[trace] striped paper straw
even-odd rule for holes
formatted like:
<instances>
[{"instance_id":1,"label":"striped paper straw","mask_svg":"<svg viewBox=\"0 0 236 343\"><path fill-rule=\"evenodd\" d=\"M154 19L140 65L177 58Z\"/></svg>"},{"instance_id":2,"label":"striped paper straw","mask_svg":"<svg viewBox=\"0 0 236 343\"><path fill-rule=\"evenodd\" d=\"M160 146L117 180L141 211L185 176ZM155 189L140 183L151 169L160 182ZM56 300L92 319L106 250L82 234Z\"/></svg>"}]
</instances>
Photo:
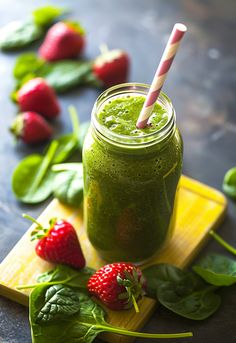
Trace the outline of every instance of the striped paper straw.
<instances>
[{"instance_id":1,"label":"striped paper straw","mask_svg":"<svg viewBox=\"0 0 236 343\"><path fill-rule=\"evenodd\" d=\"M183 37L185 32L186 32L187 28L186 26L180 23L176 23L174 26L161 59L150 88L136 124L137 128L142 128L146 127L149 118L151 114L156 101L159 95L169 70L176 54L178 48Z\"/></svg>"}]
</instances>

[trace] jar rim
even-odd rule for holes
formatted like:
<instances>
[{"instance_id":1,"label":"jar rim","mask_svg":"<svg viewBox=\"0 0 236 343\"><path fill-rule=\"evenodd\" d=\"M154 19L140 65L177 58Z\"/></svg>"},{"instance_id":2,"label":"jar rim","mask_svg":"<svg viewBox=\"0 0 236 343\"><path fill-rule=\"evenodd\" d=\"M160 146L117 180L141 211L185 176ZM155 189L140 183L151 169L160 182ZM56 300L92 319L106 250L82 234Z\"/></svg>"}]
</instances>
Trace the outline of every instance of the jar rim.
<instances>
[{"instance_id":1,"label":"jar rim","mask_svg":"<svg viewBox=\"0 0 236 343\"><path fill-rule=\"evenodd\" d=\"M111 143L118 145L122 145L136 147L140 148L142 146L152 145L158 142L162 141L172 133L176 123L176 116L174 108L170 99L165 93L161 92L156 102L163 107L167 112L168 116L168 120L166 124L161 128L156 131L144 135L132 136L126 135L115 132L110 130L99 122L97 115L106 102L111 99L117 97L130 94L146 96L149 90L150 85L141 83L124 83L109 88L100 94L96 100L92 110L91 121L94 128L99 134L102 138Z\"/></svg>"}]
</instances>

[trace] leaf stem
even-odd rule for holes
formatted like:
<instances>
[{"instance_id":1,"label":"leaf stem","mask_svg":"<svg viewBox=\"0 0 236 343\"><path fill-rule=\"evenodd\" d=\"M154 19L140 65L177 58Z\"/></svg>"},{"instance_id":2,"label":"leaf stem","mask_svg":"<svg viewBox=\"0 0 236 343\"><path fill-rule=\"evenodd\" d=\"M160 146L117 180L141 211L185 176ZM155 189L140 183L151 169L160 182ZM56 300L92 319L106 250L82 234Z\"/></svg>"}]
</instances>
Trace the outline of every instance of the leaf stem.
<instances>
[{"instance_id":1,"label":"leaf stem","mask_svg":"<svg viewBox=\"0 0 236 343\"><path fill-rule=\"evenodd\" d=\"M72 124L73 130L73 134L76 139L77 140L78 140L79 134L79 121L76 109L74 106L70 105L68 109L70 116Z\"/></svg>"},{"instance_id":2,"label":"leaf stem","mask_svg":"<svg viewBox=\"0 0 236 343\"><path fill-rule=\"evenodd\" d=\"M37 283L33 284L29 284L16 286L16 289L20 290L25 289L36 288L34 287L52 285L59 284L63 284L68 283L66 282L73 280L71 279L75 278L75 276L71 276L73 277L70 277L66 279L61 281L62 280L58 280L47 282Z\"/></svg>"},{"instance_id":3,"label":"leaf stem","mask_svg":"<svg viewBox=\"0 0 236 343\"><path fill-rule=\"evenodd\" d=\"M41 165L33 183L31 187L31 189L35 190L39 186L45 175L52 160L56 151L58 146L58 142L56 141L52 141L46 154L42 161Z\"/></svg>"},{"instance_id":4,"label":"leaf stem","mask_svg":"<svg viewBox=\"0 0 236 343\"><path fill-rule=\"evenodd\" d=\"M236 255L236 248L235 248L224 240L223 238L212 230L209 231L209 235L210 235L222 246L227 250L233 254Z\"/></svg>"},{"instance_id":5,"label":"leaf stem","mask_svg":"<svg viewBox=\"0 0 236 343\"><path fill-rule=\"evenodd\" d=\"M159 338L177 338L192 337L194 333L190 332L177 333L169 334L157 334L145 333L130 331L123 329L115 327L108 325L96 325L96 328L99 330L104 331L111 332L123 335L135 337L150 338L156 339Z\"/></svg>"}]
</instances>

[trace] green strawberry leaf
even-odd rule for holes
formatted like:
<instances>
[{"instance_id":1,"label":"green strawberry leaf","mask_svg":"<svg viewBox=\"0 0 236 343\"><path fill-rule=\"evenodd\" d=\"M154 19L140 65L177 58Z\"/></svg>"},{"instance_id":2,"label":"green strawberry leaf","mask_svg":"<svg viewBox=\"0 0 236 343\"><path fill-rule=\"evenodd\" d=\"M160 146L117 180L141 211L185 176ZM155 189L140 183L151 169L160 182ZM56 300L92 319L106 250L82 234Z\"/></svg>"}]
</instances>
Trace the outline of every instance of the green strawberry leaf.
<instances>
[{"instance_id":1,"label":"green strawberry leaf","mask_svg":"<svg viewBox=\"0 0 236 343\"><path fill-rule=\"evenodd\" d=\"M79 22L69 21L68 22L67 20L63 22L68 25L70 27L75 31L78 32L81 36L85 35L86 31L85 30L81 25Z\"/></svg>"}]
</instances>

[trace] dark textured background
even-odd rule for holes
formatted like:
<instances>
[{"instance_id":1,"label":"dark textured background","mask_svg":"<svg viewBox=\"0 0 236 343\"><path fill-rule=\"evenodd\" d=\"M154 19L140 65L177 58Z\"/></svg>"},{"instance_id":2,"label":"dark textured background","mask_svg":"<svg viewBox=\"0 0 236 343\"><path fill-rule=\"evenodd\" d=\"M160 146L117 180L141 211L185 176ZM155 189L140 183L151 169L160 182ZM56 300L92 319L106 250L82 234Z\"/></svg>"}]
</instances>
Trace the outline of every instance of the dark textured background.
<instances>
[{"instance_id":1,"label":"dark textured background","mask_svg":"<svg viewBox=\"0 0 236 343\"><path fill-rule=\"evenodd\" d=\"M123 48L128 51L132 59L132 69L129 81L150 82L173 24L178 21L183 21L189 28L164 88L165 92L171 97L176 108L178 121L185 142L184 165L184 173L221 190L223 176L227 169L236 164L236 104L235 100L236 86L236 47L235 43L236 29L236 0L178 0L174 1L158 0L74 0L60 1L51 1L52 4L65 5L73 9L72 18L81 20L87 31L88 43L85 54L89 58L94 58L98 53L98 44L105 42L112 48ZM0 259L4 258L28 227L28 223L20 217L23 211L37 217L47 204L32 207L22 205L16 201L11 191L11 174L20 159L33 150L22 145L16 145L10 136L7 129L16 112L16 107L9 101L9 93L13 86L12 69L17 53L6 54L0 53L0 226ZM193 330L194 334L193 339L177 340L182 342L203 343L203 342L230 343L236 342L235 314L236 310L236 286L231 286L220 291L222 298L222 304L218 312L210 318L202 322L195 322L181 318L160 307L143 330L150 332L169 332ZM4 298L0 298L0 343L27 343L31 341L27 309ZM57 125L58 133L71 130L66 109L69 104L76 104L82 120L88 119L98 91L84 88L59 97L63 110L62 115ZM50 2L45 0L36 1L26 0L0 0L0 26L12 20L23 18L29 14L33 8ZM236 204L229 200L229 208L227 218L219 230L223 237L236 245ZM201 255L211 251L223 253L223 249L211 240ZM139 342L146 342L146 339L140 339Z\"/></svg>"}]
</instances>

